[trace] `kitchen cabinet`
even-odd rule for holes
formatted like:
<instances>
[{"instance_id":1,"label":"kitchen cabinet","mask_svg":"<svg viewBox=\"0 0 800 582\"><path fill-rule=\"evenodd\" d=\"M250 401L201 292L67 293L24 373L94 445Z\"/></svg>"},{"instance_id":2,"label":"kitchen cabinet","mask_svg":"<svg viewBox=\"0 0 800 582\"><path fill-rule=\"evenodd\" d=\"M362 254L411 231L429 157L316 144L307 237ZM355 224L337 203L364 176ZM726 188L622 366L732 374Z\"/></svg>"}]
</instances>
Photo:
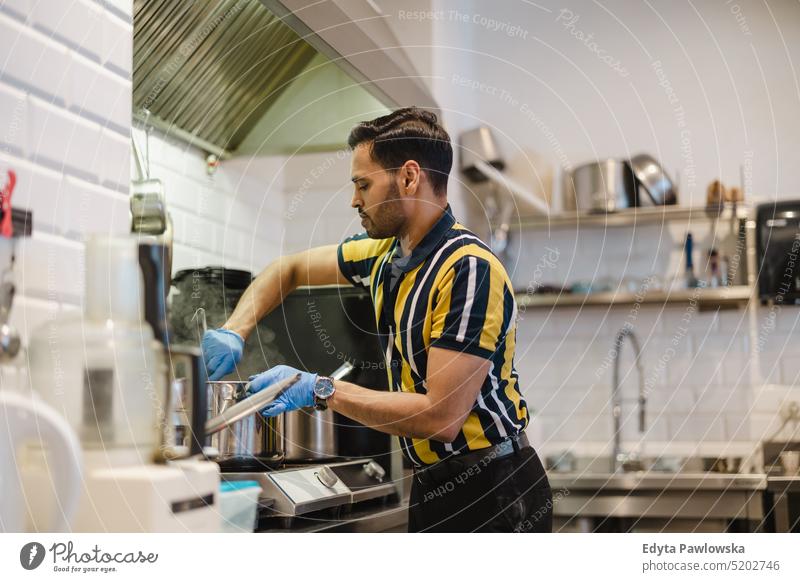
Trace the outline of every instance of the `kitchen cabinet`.
<instances>
[{"instance_id":1,"label":"kitchen cabinet","mask_svg":"<svg viewBox=\"0 0 800 582\"><path fill-rule=\"evenodd\" d=\"M800 533L800 476L770 476L767 480L768 500L772 522L774 523L774 531L781 533Z\"/></svg>"},{"instance_id":2,"label":"kitchen cabinet","mask_svg":"<svg viewBox=\"0 0 800 582\"><path fill-rule=\"evenodd\" d=\"M548 475L553 492L554 506L554 531L635 532L744 532L765 530L765 507L764 496L767 485L766 474L678 473L648 473L593 474L581 473L552 473Z\"/></svg>"}]
</instances>

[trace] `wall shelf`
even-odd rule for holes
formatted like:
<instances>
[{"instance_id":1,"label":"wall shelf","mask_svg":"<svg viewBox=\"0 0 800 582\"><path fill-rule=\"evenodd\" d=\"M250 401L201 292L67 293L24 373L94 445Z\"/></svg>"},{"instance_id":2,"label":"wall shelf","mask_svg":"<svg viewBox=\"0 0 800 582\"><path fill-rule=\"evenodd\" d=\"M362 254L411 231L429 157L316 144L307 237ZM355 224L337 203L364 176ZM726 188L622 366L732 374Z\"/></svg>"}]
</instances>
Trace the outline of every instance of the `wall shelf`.
<instances>
[{"instance_id":1,"label":"wall shelf","mask_svg":"<svg viewBox=\"0 0 800 582\"><path fill-rule=\"evenodd\" d=\"M568 212L547 216L522 216L510 224L515 227L526 228L532 227L549 228L582 227L604 228L613 227L625 227L648 224L658 224L666 222L679 221L688 222L694 220L698 221L744 219L748 217L748 207L739 205L735 208L731 206L724 206L721 212L703 207L683 207L675 205L659 207L637 207L610 213L590 213Z\"/></svg>"},{"instance_id":2,"label":"wall shelf","mask_svg":"<svg viewBox=\"0 0 800 582\"><path fill-rule=\"evenodd\" d=\"M751 287L746 285L730 286L731 287L687 289L670 291L654 290L644 294L622 291L581 294L576 293L552 294L540 294L516 293L518 307L531 308L543 308L628 305L641 304L677 304L695 302L704 310L719 307L733 307L746 305L752 296L753 291Z\"/></svg>"}]
</instances>

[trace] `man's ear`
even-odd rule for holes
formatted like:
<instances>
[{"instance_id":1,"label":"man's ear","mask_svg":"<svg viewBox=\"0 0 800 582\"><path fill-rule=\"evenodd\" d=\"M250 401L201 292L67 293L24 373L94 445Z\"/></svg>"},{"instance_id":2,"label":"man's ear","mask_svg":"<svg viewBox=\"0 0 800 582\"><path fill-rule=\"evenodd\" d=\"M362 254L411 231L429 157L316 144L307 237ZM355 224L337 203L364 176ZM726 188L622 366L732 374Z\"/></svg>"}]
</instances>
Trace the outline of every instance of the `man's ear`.
<instances>
[{"instance_id":1,"label":"man's ear","mask_svg":"<svg viewBox=\"0 0 800 582\"><path fill-rule=\"evenodd\" d=\"M401 180L400 186L402 191L407 194L412 196L416 194L420 185L421 179L421 169L418 163L413 160L409 160L404 163L399 172Z\"/></svg>"}]
</instances>

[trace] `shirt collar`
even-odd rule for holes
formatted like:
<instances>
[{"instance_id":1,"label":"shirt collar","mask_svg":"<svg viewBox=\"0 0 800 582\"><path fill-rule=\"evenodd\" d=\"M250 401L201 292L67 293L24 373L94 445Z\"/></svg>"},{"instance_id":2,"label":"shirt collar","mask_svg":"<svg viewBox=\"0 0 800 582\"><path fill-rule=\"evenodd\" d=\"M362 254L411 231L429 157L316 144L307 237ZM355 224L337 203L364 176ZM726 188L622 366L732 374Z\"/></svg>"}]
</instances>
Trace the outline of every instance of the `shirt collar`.
<instances>
[{"instance_id":1,"label":"shirt collar","mask_svg":"<svg viewBox=\"0 0 800 582\"><path fill-rule=\"evenodd\" d=\"M394 251L392 257L392 268L400 271L404 273L411 271L422 263L439 245L456 221L452 213L449 203L444 210L442 215L439 219L407 257L400 257L401 249L399 241L396 238Z\"/></svg>"}]
</instances>

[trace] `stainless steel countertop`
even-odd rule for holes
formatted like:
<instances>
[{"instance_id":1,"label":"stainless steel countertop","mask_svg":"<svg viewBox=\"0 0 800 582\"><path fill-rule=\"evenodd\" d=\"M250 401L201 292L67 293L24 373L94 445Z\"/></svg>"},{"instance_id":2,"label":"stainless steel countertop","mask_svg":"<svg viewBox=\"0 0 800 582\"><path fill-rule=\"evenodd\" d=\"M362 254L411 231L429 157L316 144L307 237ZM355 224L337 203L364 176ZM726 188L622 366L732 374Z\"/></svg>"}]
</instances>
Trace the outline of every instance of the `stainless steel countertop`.
<instances>
[{"instance_id":1,"label":"stainless steel countertop","mask_svg":"<svg viewBox=\"0 0 800 582\"><path fill-rule=\"evenodd\" d=\"M725 491L738 490L764 490L767 486L767 476L763 474L686 473L633 472L629 473L565 473L551 472L547 474L552 489L582 490L645 491L686 490L721 490Z\"/></svg>"}]
</instances>

